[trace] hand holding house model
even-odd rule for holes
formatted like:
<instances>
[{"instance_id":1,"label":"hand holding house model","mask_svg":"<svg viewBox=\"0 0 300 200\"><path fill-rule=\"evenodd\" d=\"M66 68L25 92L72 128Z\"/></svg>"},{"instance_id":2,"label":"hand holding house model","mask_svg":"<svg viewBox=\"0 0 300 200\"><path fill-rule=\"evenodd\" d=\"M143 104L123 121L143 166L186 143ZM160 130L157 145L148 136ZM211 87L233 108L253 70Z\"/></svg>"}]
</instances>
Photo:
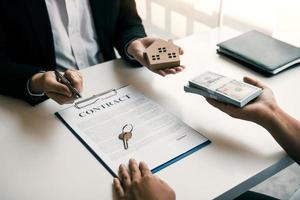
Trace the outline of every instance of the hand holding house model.
<instances>
[{"instance_id":1,"label":"hand holding house model","mask_svg":"<svg viewBox=\"0 0 300 200\"><path fill-rule=\"evenodd\" d=\"M180 47L174 45L172 41L168 41L160 39L157 39L153 44L148 47L144 53L144 57L148 64L151 69L154 70L170 68L180 66Z\"/></svg>"}]
</instances>

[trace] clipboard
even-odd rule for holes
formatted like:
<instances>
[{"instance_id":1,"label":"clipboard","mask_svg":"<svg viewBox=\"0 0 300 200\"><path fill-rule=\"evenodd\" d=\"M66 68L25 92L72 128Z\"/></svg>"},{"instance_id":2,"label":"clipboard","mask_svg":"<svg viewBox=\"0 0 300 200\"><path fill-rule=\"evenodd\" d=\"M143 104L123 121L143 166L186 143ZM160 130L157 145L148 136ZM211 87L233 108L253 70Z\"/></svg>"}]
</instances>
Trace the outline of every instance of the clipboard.
<instances>
[{"instance_id":1,"label":"clipboard","mask_svg":"<svg viewBox=\"0 0 300 200\"><path fill-rule=\"evenodd\" d=\"M92 96L76 102L74 103L74 107L78 109L81 109L89 106L94 104L99 101L102 101L106 99L114 96L117 95L119 89L126 87L128 85L115 89L110 89L105 91L98 94L92 95ZM101 158L77 133L65 120L58 112L55 112L55 116L62 121L62 122L71 132L82 144L102 165L113 177L119 177L113 171Z\"/></svg>"},{"instance_id":2,"label":"clipboard","mask_svg":"<svg viewBox=\"0 0 300 200\"><path fill-rule=\"evenodd\" d=\"M55 113L55 114L72 133L85 147L103 166L113 177L118 177L115 169L107 162L107 158L103 158L94 147L87 142L82 136L82 134L79 134L78 130L72 126L64 116L60 114L60 111ZM131 86L124 86L117 89L111 89L92 96L83 100L76 102L73 107L77 110L81 110L91 106L95 104L98 104L105 100L112 98L118 95L118 90L124 90L128 88L131 89ZM156 173L161 170L184 158L193 153L201 149L211 143L211 141L201 135L205 140L197 145L192 146L192 147L169 158L158 165L154 167L150 167L152 173ZM146 161L145 159L142 160ZM118 163L121 164L123 163Z\"/></svg>"},{"instance_id":3,"label":"clipboard","mask_svg":"<svg viewBox=\"0 0 300 200\"><path fill-rule=\"evenodd\" d=\"M119 89L123 88L127 86L129 86L128 85L115 89L110 89L106 91L100 93L87 98L79 101L75 102L74 106L78 109L81 109L89 106L96 103L97 101L101 101L114 96L117 95Z\"/></svg>"}]
</instances>

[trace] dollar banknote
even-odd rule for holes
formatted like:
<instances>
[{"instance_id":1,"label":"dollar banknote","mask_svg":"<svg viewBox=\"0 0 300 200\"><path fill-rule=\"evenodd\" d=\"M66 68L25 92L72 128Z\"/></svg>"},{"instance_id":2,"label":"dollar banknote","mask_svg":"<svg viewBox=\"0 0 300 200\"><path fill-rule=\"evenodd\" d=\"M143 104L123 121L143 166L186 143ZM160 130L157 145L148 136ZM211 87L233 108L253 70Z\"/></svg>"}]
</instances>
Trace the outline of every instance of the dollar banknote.
<instances>
[{"instance_id":1,"label":"dollar banknote","mask_svg":"<svg viewBox=\"0 0 300 200\"><path fill-rule=\"evenodd\" d=\"M212 98L225 103L232 104L239 107L243 107L252 100L258 97L262 93L262 89L246 83L212 72L206 72L189 81L188 85L184 86L184 90L187 92L198 94L207 98Z\"/></svg>"},{"instance_id":2,"label":"dollar banknote","mask_svg":"<svg viewBox=\"0 0 300 200\"><path fill-rule=\"evenodd\" d=\"M208 88L215 84L217 81L225 77L223 76L212 72L209 72L205 73L200 76L199 76L192 81L199 85L204 87L208 87Z\"/></svg>"},{"instance_id":3,"label":"dollar banknote","mask_svg":"<svg viewBox=\"0 0 300 200\"><path fill-rule=\"evenodd\" d=\"M257 88L249 85L242 82L236 81L237 80L233 80L225 84L216 90L217 91L227 96L236 100L241 101L251 95L257 91Z\"/></svg>"}]
</instances>

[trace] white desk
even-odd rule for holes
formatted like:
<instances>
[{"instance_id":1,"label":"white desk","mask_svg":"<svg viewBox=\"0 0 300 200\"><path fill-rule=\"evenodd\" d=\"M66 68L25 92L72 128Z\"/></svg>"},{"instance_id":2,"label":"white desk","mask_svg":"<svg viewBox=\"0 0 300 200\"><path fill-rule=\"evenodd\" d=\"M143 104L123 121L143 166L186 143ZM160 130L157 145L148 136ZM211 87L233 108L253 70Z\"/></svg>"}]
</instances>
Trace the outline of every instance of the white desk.
<instances>
[{"instance_id":1,"label":"white desk","mask_svg":"<svg viewBox=\"0 0 300 200\"><path fill-rule=\"evenodd\" d=\"M292 69L272 78L266 78L242 66L223 58L215 53L216 43L239 34L229 29L215 30L183 39L177 42L185 49L185 54L182 59L187 68L183 73L163 78L153 74L144 68L135 69L128 67L122 60L117 60L86 69L82 71L84 79L84 97L112 88L127 84L132 84L144 93L158 102L191 126L209 138L212 144L163 170L157 174L169 183L176 190L178 199L201 200L217 198L222 199L229 199L238 195L292 163L280 147L264 129L252 123L242 121L231 118L207 104L202 97L184 93L183 84L196 75L207 70L211 70L240 79L245 75L256 77L264 81L272 87L280 104L286 111L295 116L300 116L300 93L290 86L300 86L300 68ZM56 104L50 100L35 107L31 107L20 101L1 96L0 101L0 199L7 200L100 200L107 200L112 199L112 177L92 155L53 114L64 107Z\"/></svg>"}]
</instances>

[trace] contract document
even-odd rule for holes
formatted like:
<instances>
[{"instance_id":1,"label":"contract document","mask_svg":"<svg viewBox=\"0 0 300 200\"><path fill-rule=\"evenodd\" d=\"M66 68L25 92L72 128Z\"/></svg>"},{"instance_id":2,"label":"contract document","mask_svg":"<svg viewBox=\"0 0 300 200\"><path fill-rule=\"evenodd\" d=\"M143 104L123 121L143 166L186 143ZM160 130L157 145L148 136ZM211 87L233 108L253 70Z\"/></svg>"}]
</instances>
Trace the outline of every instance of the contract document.
<instances>
[{"instance_id":1,"label":"contract document","mask_svg":"<svg viewBox=\"0 0 300 200\"><path fill-rule=\"evenodd\" d=\"M127 163L131 157L139 161L145 161L154 173L166 167L209 144L210 142L208 139L193 129L152 100L141 93L131 86L127 86L116 90L111 90L83 101L77 103L73 106L55 113L56 115L112 175L117 177L119 164ZM130 133L130 138L126 136L126 141L121 136ZM125 141L128 145L128 149L125 148Z\"/></svg>"}]
</instances>

